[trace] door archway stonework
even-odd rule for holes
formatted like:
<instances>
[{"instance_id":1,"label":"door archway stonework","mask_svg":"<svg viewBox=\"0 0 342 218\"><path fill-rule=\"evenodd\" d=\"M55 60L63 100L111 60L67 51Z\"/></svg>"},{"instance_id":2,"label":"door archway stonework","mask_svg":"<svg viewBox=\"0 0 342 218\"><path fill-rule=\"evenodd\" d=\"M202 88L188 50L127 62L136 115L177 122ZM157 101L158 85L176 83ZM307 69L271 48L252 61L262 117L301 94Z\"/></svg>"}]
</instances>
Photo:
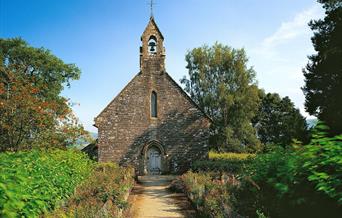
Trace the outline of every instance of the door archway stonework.
<instances>
[{"instance_id":1,"label":"door archway stonework","mask_svg":"<svg viewBox=\"0 0 342 218\"><path fill-rule=\"evenodd\" d=\"M167 155L164 149L164 148L159 141L153 140L143 146L141 153L141 165L140 169L142 170L143 174L163 174L168 171L168 168L166 162Z\"/></svg>"}]
</instances>

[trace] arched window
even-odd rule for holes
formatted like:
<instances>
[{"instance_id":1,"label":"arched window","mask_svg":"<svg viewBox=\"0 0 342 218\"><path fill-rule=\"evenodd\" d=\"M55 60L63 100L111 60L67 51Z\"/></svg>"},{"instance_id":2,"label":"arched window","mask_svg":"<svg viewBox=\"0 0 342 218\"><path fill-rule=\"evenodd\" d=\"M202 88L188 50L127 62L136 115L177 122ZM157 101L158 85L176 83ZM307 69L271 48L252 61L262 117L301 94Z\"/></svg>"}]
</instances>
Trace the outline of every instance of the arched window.
<instances>
[{"instance_id":1,"label":"arched window","mask_svg":"<svg viewBox=\"0 0 342 218\"><path fill-rule=\"evenodd\" d=\"M148 52L149 54L153 54L157 53L157 40L155 36L151 36L148 42Z\"/></svg>"},{"instance_id":2,"label":"arched window","mask_svg":"<svg viewBox=\"0 0 342 218\"><path fill-rule=\"evenodd\" d=\"M155 91L152 91L151 96L151 117L157 117L157 95Z\"/></svg>"}]
</instances>

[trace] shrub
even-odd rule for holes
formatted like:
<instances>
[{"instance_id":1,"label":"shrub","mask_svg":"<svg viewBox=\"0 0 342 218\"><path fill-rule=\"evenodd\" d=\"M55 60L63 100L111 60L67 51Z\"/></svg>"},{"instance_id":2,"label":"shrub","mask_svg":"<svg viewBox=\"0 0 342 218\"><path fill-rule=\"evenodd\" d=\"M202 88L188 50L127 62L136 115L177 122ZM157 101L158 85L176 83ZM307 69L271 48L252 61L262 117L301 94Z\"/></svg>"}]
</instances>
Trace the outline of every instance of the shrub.
<instances>
[{"instance_id":1,"label":"shrub","mask_svg":"<svg viewBox=\"0 0 342 218\"><path fill-rule=\"evenodd\" d=\"M332 137L330 138L325 135L322 128L314 131L312 140L310 144L292 149L285 150L280 148L269 153L259 155L249 164L244 173L244 178L241 182L241 187L237 189L235 193L236 199L234 205L241 214L251 217L257 217L256 211L270 217L338 217L342 212L342 143L341 136Z\"/></svg>"},{"instance_id":2,"label":"shrub","mask_svg":"<svg viewBox=\"0 0 342 218\"><path fill-rule=\"evenodd\" d=\"M201 161L197 161L193 163L192 167L192 171L193 170L197 172L222 172L237 173L241 171L242 167L242 162L240 161L234 161L218 160L214 161L208 160L210 161L202 160Z\"/></svg>"},{"instance_id":3,"label":"shrub","mask_svg":"<svg viewBox=\"0 0 342 218\"><path fill-rule=\"evenodd\" d=\"M235 207L238 209L241 214L256 218L256 211L258 210L262 211L266 215L272 214L273 216L278 217L282 214L286 213L288 217L290 212L285 210L292 204L288 201L292 199L287 197L297 192L295 184L302 181L298 181L295 177L296 171L296 156L284 150L280 149L270 153L258 155L247 167L244 173L245 178L241 180L241 185L235 193L236 197ZM279 201L275 199L283 199Z\"/></svg>"},{"instance_id":4,"label":"shrub","mask_svg":"<svg viewBox=\"0 0 342 218\"><path fill-rule=\"evenodd\" d=\"M83 180L88 177L94 167L94 163L84 154L79 151L73 150L64 150L38 150L0 153L0 217L35 217L44 212L52 209L73 193L76 186Z\"/></svg>"},{"instance_id":5,"label":"shrub","mask_svg":"<svg viewBox=\"0 0 342 218\"><path fill-rule=\"evenodd\" d=\"M304 160L304 168L308 174L308 180L314 184L316 190L325 194L330 198L335 199L342 206L342 135L338 135L333 137L328 137L326 133L325 134L326 127L319 123L313 133L313 138L310 144L306 146L303 153Z\"/></svg>"},{"instance_id":6,"label":"shrub","mask_svg":"<svg viewBox=\"0 0 342 218\"><path fill-rule=\"evenodd\" d=\"M209 152L209 160L202 160L194 162L192 166L192 170L197 171L195 172L203 171L226 172L235 174L240 173L243 168L243 166L251 161L255 156L255 154L241 153L220 153L212 152L213 151Z\"/></svg>"},{"instance_id":7,"label":"shrub","mask_svg":"<svg viewBox=\"0 0 342 218\"><path fill-rule=\"evenodd\" d=\"M231 197L230 193L231 185L227 183L222 184L218 181L212 180L211 174L205 173L194 173L190 171L185 174L181 177L185 187L185 191L188 197L203 217L211 217L220 218L232 216L233 214L231 207L230 199Z\"/></svg>"},{"instance_id":8,"label":"shrub","mask_svg":"<svg viewBox=\"0 0 342 218\"><path fill-rule=\"evenodd\" d=\"M128 206L126 199L130 190L134 186L133 172L133 168L123 168L111 163L100 163L95 168L91 176L76 188L75 192L64 206L56 210L52 213L45 216L52 217L118 217L120 212Z\"/></svg>"},{"instance_id":9,"label":"shrub","mask_svg":"<svg viewBox=\"0 0 342 218\"><path fill-rule=\"evenodd\" d=\"M212 160L221 160L238 161L244 161L250 158L256 157L255 156L255 154L249 153L238 153L228 152L220 153L212 151L210 151L209 154L209 159Z\"/></svg>"}]
</instances>

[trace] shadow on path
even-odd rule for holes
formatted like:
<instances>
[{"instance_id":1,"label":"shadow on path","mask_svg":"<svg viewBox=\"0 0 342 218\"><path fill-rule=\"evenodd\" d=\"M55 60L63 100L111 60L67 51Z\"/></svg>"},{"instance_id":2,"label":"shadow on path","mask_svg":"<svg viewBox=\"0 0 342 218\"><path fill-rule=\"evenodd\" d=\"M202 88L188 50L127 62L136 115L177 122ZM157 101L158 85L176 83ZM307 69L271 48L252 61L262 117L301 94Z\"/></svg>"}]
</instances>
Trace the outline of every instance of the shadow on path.
<instances>
[{"instance_id":1,"label":"shadow on path","mask_svg":"<svg viewBox=\"0 0 342 218\"><path fill-rule=\"evenodd\" d=\"M195 210L191 206L186 196L182 193L172 193L167 189L172 180L176 178L175 176L163 176L156 175L152 176L144 176L138 177L138 183L134 188L132 192L130 197L130 201L132 205L131 212L131 217L142 218L147 217L160 218L183 217L189 218L192 217L196 217Z\"/></svg>"}]
</instances>

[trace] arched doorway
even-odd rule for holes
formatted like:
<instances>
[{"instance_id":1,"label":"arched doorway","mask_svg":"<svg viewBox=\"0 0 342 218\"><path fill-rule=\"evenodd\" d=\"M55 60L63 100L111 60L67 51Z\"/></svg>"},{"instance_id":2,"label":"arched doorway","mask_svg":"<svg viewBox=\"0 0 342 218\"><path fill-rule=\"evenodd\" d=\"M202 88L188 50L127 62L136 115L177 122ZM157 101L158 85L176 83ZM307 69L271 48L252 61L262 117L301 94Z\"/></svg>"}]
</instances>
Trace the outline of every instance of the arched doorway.
<instances>
[{"instance_id":1,"label":"arched doorway","mask_svg":"<svg viewBox=\"0 0 342 218\"><path fill-rule=\"evenodd\" d=\"M161 172L161 152L157 147L153 146L147 150L147 170L148 174L153 175L159 175Z\"/></svg>"},{"instance_id":2,"label":"arched doorway","mask_svg":"<svg viewBox=\"0 0 342 218\"><path fill-rule=\"evenodd\" d=\"M153 175L157 175L162 174L166 172L168 168L166 164L166 158L167 156L165 152L164 148L160 142L156 140L152 140L144 145L141 151L141 159L139 170L142 176L148 174Z\"/></svg>"}]
</instances>

